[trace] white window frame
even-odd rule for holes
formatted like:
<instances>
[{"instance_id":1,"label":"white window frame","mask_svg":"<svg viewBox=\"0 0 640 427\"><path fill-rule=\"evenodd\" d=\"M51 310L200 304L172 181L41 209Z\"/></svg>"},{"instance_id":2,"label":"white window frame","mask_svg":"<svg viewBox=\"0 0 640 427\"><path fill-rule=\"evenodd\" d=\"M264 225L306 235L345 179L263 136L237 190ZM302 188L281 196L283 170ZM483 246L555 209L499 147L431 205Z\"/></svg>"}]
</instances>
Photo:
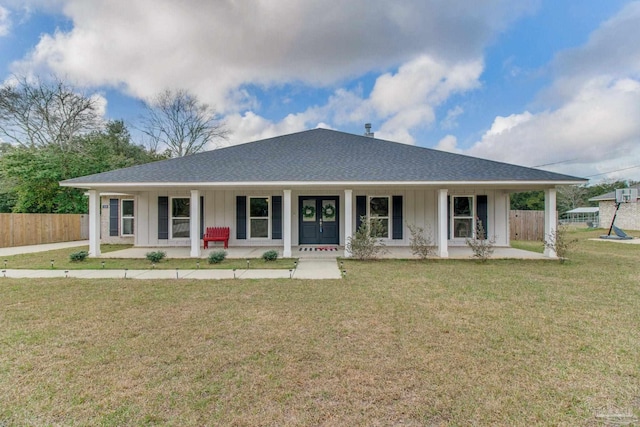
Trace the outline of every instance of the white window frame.
<instances>
[{"instance_id":1,"label":"white window frame","mask_svg":"<svg viewBox=\"0 0 640 427\"><path fill-rule=\"evenodd\" d=\"M374 195L372 196L368 196L367 203L367 218L369 222L374 218L379 219L387 219L388 226L387 233L387 237L379 237L382 239L391 239L392 233L392 197L389 195ZM379 216L373 217L371 213L371 198L386 198L388 201L387 205L388 209L387 216Z\"/></svg>"},{"instance_id":2,"label":"white window frame","mask_svg":"<svg viewBox=\"0 0 640 427\"><path fill-rule=\"evenodd\" d=\"M135 236L135 199L121 199L120 214L121 212L120 224L121 236ZM133 205L133 214L130 216L124 216L124 202L131 202ZM124 223L125 219L129 219L133 222L132 227L133 232L130 234L125 234L124 231L125 230Z\"/></svg>"},{"instance_id":3,"label":"white window frame","mask_svg":"<svg viewBox=\"0 0 640 427\"><path fill-rule=\"evenodd\" d=\"M450 234L452 240L465 240L466 238L460 237L455 237L455 219L471 219L471 236L467 238L473 238L474 238L476 234L476 212L477 208L476 203L477 203L475 195L463 194L451 194L450 209L451 215L450 222L451 226ZM471 210L470 216L456 216L454 207L455 203L454 201L456 197L459 198L471 198Z\"/></svg>"},{"instance_id":4,"label":"white window frame","mask_svg":"<svg viewBox=\"0 0 640 427\"><path fill-rule=\"evenodd\" d=\"M191 207L190 205L191 201L190 197L186 196L177 196L173 197L170 197L169 216L169 225L170 231L169 229L171 239L190 239L190 221L191 217L190 215L191 211ZM174 217L173 206L173 199L186 199L189 203L189 217ZM174 237L174 219L188 220L188 224L189 226L188 230L189 236Z\"/></svg>"},{"instance_id":5,"label":"white window frame","mask_svg":"<svg viewBox=\"0 0 640 427\"><path fill-rule=\"evenodd\" d=\"M255 195L253 196L248 196L247 205L247 233L249 239L266 240L271 239L271 231L272 211L271 196L259 196ZM256 237L252 236L251 231L251 223L252 219L264 220L266 217L251 217L251 199L267 199L267 237Z\"/></svg>"}]
</instances>

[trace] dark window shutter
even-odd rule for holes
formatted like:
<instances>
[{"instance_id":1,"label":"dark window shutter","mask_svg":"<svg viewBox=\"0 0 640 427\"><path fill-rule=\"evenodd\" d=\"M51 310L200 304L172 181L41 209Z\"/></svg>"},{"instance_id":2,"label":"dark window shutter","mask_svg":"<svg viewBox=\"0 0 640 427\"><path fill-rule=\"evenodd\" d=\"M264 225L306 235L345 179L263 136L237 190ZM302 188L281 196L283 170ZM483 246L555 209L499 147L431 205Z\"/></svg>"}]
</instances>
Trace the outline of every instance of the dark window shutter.
<instances>
[{"instance_id":1,"label":"dark window shutter","mask_svg":"<svg viewBox=\"0 0 640 427\"><path fill-rule=\"evenodd\" d=\"M204 217L204 198L202 195L200 198L200 239L202 239L204 235L204 222L205 224Z\"/></svg>"},{"instance_id":2,"label":"dark window shutter","mask_svg":"<svg viewBox=\"0 0 640 427\"><path fill-rule=\"evenodd\" d=\"M109 202L110 209L109 216L109 236L119 236L119 199L110 199Z\"/></svg>"},{"instance_id":3,"label":"dark window shutter","mask_svg":"<svg viewBox=\"0 0 640 427\"><path fill-rule=\"evenodd\" d=\"M450 241L451 237L451 196L447 195L447 232L448 238Z\"/></svg>"},{"instance_id":4,"label":"dark window shutter","mask_svg":"<svg viewBox=\"0 0 640 427\"><path fill-rule=\"evenodd\" d=\"M392 239L403 239L403 196L392 196Z\"/></svg>"},{"instance_id":5,"label":"dark window shutter","mask_svg":"<svg viewBox=\"0 0 640 427\"><path fill-rule=\"evenodd\" d=\"M247 226L246 222L247 216L247 196L237 196L236 203L236 239L242 240L247 238Z\"/></svg>"},{"instance_id":6,"label":"dark window shutter","mask_svg":"<svg viewBox=\"0 0 640 427\"><path fill-rule=\"evenodd\" d=\"M282 196L272 196L271 200L272 202L272 239L282 239L282 230L283 226L282 221Z\"/></svg>"},{"instance_id":7,"label":"dark window shutter","mask_svg":"<svg viewBox=\"0 0 640 427\"><path fill-rule=\"evenodd\" d=\"M485 238L489 236L488 221L488 201L486 195L478 195L477 198L477 215L478 219L482 222L483 227L485 231Z\"/></svg>"},{"instance_id":8,"label":"dark window shutter","mask_svg":"<svg viewBox=\"0 0 640 427\"><path fill-rule=\"evenodd\" d=\"M169 237L168 233L169 223L169 198L165 196L159 196L158 199L158 239L168 239Z\"/></svg>"},{"instance_id":9,"label":"dark window shutter","mask_svg":"<svg viewBox=\"0 0 640 427\"><path fill-rule=\"evenodd\" d=\"M356 196L356 230L360 229L361 223L361 218L365 216L366 216L366 196Z\"/></svg>"}]
</instances>

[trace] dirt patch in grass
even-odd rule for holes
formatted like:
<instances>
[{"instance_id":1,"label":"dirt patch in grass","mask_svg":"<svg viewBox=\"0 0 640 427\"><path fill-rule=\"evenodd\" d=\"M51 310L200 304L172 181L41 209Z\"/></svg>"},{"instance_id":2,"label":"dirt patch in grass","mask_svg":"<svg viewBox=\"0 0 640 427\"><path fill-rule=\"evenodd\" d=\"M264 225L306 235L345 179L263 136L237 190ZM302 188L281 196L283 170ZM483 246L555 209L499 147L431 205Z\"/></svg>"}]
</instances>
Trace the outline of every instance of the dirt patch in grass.
<instances>
[{"instance_id":1,"label":"dirt patch in grass","mask_svg":"<svg viewBox=\"0 0 640 427\"><path fill-rule=\"evenodd\" d=\"M640 407L640 342L637 329L640 322L640 291L637 272L640 247L582 241L568 263L490 260L486 265L467 261L345 261L347 279L320 281L283 280L146 282L123 280L26 280L0 279L0 425L269 425L604 425L618 413L637 424Z\"/></svg>"}]
</instances>

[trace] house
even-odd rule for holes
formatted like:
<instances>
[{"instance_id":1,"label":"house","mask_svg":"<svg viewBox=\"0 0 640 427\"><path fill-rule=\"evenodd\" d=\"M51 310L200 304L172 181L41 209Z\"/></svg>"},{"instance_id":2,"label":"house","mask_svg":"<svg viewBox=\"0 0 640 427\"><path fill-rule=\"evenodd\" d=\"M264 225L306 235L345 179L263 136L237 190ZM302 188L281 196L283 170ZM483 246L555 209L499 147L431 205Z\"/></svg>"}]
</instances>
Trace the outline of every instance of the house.
<instances>
[{"instance_id":1,"label":"house","mask_svg":"<svg viewBox=\"0 0 640 427\"><path fill-rule=\"evenodd\" d=\"M231 230L230 246L279 246L284 257L292 256L292 247L306 245L343 247L365 218L374 218L383 224L382 239L390 246L409 246L408 223L431 229L439 257L447 257L449 246L465 245L465 239L474 235L476 218L481 220L489 236L495 236L497 246L509 247L509 194L518 191L544 190L546 199L546 235L556 228L556 185L585 183L583 179L550 172L378 139L368 132L362 136L324 129L314 129L187 156L66 180L60 185L88 189L90 225L90 256L100 256L100 242L129 242L143 247L188 246L192 257L200 257L202 229L211 226L228 226ZM554 257L553 251L547 250L547 256Z\"/></svg>"},{"instance_id":2,"label":"house","mask_svg":"<svg viewBox=\"0 0 640 427\"><path fill-rule=\"evenodd\" d=\"M637 196L628 203L621 203L616 214L616 192L614 191L595 197L589 199L589 201L596 201L599 205L600 226L604 228L609 228L615 213L616 215L615 224L618 227L625 230L640 230L640 209ZM628 188L637 190L636 194L640 192L640 184Z\"/></svg>"},{"instance_id":3,"label":"house","mask_svg":"<svg viewBox=\"0 0 640 427\"><path fill-rule=\"evenodd\" d=\"M599 207L579 207L568 211L564 215L560 222L566 224L583 224L591 228L599 228Z\"/></svg>"}]
</instances>

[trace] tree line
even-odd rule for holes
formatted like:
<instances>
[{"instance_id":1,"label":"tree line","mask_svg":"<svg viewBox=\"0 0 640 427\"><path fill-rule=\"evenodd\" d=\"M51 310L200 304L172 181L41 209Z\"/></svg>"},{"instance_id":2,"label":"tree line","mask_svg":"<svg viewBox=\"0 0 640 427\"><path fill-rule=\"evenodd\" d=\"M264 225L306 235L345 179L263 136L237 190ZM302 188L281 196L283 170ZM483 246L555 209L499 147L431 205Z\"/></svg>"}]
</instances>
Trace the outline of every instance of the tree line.
<instances>
[{"instance_id":1,"label":"tree line","mask_svg":"<svg viewBox=\"0 0 640 427\"><path fill-rule=\"evenodd\" d=\"M136 128L145 140L141 143L135 143L125 122L121 120L104 121L100 109L100 98L80 91L56 76L46 79L15 76L0 87L0 212L29 213L85 213L89 210L83 190L58 186L60 181L72 178L199 152L227 136L226 124L219 120L215 110L185 90L165 90L144 104L144 112Z\"/></svg>"},{"instance_id":2,"label":"tree line","mask_svg":"<svg viewBox=\"0 0 640 427\"><path fill-rule=\"evenodd\" d=\"M598 207L598 202L589 201L589 199L615 190L621 188L627 188L630 186L638 184L640 182L629 180L613 180L591 185L575 185L559 187L557 193L557 209L561 215L570 210L580 207ZM515 193L511 195L511 210L544 210L544 191L530 191L528 192Z\"/></svg>"}]
</instances>

